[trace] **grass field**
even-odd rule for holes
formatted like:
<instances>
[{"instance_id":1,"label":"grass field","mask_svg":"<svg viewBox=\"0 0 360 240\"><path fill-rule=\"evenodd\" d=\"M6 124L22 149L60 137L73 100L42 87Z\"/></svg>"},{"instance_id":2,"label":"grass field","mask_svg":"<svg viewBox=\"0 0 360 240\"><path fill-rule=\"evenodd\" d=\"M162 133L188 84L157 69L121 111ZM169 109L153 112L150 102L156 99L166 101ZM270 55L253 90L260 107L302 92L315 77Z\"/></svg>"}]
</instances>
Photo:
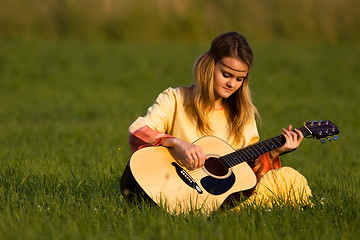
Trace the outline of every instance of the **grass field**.
<instances>
[{"instance_id":1,"label":"grass field","mask_svg":"<svg viewBox=\"0 0 360 240\"><path fill-rule=\"evenodd\" d=\"M306 139L297 151L282 158L283 165L292 166L301 172L308 180L314 195L314 208L302 210L288 208L245 211L240 214L219 212L210 217L203 216L173 217L159 209L139 208L125 205L119 189L119 180L130 155L127 142L128 126L138 115L143 115L159 93L166 87L191 84L192 64L199 54L206 50L208 46L174 44L154 45L66 42L12 42L0 41L0 239L265 239L356 239L360 234L359 226L360 172L358 140L360 136L359 118L360 70L358 66L360 53L359 45L295 45L287 42L253 46L256 61L251 76L253 97L262 117L262 123L259 129L262 140L280 134L281 128L290 124L300 126L304 120L332 120L341 130L339 141L322 144L318 141Z\"/></svg>"}]
</instances>

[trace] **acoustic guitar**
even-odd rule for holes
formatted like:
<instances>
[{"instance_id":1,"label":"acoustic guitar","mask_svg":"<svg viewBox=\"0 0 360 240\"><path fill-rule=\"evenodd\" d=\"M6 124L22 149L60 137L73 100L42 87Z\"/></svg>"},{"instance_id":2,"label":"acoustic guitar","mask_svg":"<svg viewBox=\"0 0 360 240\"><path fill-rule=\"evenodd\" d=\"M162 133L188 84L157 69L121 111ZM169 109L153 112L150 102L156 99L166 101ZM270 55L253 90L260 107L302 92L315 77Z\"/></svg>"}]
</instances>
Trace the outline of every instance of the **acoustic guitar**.
<instances>
[{"instance_id":1,"label":"acoustic guitar","mask_svg":"<svg viewBox=\"0 0 360 240\"><path fill-rule=\"evenodd\" d=\"M284 145L286 140L283 134L275 137L246 147L239 150L234 150L228 143L214 136L206 136L201 138L194 142L194 144L201 146L208 158L202 168L191 170L184 165L170 148L160 146L143 148L137 151L132 155L126 168L122 176L120 184L122 193L124 197L127 201L132 201L141 197L149 200L172 214L186 213L190 211L199 211L205 213L209 213L218 209L225 201L231 195L254 187L257 182L255 174L246 162L256 158L265 153ZM339 132L338 128L330 121L322 121L314 122L305 122L303 126L298 128L305 137L310 137L323 140L325 138L330 140L329 136L333 136L334 141L338 139L337 135Z\"/></svg>"}]
</instances>

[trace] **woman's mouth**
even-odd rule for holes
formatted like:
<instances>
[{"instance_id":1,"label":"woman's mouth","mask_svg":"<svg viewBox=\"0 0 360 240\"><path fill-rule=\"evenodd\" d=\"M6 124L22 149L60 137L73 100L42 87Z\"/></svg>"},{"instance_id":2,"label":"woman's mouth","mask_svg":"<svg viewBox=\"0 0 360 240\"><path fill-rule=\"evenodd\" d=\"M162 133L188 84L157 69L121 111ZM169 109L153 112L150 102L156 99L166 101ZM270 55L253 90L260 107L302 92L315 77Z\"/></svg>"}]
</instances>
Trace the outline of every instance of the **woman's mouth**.
<instances>
[{"instance_id":1,"label":"woman's mouth","mask_svg":"<svg viewBox=\"0 0 360 240\"><path fill-rule=\"evenodd\" d=\"M229 93L233 92L232 91L231 89L225 88L224 89L225 91Z\"/></svg>"}]
</instances>

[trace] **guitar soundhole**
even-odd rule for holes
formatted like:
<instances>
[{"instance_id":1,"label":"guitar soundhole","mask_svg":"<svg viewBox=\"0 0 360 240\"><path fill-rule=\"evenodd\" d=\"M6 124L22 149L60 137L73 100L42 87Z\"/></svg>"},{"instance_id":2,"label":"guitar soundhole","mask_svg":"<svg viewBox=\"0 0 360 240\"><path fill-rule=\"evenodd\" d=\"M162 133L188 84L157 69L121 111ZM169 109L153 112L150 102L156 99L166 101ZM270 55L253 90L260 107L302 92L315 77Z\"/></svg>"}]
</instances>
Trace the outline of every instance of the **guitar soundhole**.
<instances>
[{"instance_id":1,"label":"guitar soundhole","mask_svg":"<svg viewBox=\"0 0 360 240\"><path fill-rule=\"evenodd\" d=\"M207 171L216 176L223 176L227 174L228 173L228 169L223 163L222 164L218 158L210 157L210 158L206 160L205 165L204 165Z\"/></svg>"}]
</instances>

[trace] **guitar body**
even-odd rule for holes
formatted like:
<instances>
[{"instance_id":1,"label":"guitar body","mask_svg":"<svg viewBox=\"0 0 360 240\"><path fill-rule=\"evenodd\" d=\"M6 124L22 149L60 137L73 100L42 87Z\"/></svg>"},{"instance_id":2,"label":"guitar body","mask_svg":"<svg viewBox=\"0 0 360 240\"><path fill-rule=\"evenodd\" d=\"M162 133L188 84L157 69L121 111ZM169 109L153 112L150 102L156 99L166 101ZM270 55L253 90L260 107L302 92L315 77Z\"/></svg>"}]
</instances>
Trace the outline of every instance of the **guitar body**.
<instances>
[{"instance_id":1,"label":"guitar body","mask_svg":"<svg viewBox=\"0 0 360 240\"><path fill-rule=\"evenodd\" d=\"M209 158L206 162L204 167L192 171L183 166L173 151L165 147L149 147L138 150L132 156L121 180L121 187L123 195L127 199L139 194L143 193L158 205L163 207L172 214L177 214L190 211L199 211L207 213L218 209L222 204L231 194L252 188L256 183L256 176L248 164L244 162L230 168L225 167L217 158L236 151L232 147L222 140L216 137L210 136L199 138L194 144L201 146L205 153Z\"/></svg>"}]
</instances>

